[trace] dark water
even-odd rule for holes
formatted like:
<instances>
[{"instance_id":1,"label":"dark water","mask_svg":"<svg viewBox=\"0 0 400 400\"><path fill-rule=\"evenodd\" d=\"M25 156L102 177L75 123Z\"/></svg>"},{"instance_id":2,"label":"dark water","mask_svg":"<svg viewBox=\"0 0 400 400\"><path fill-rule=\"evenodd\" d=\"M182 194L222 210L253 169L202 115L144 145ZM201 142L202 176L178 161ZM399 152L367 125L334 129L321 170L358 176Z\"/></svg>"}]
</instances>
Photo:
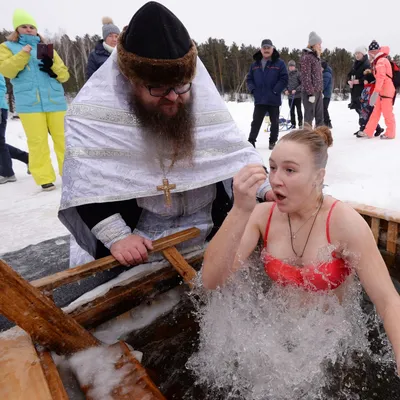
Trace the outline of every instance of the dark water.
<instances>
[{"instance_id":1,"label":"dark water","mask_svg":"<svg viewBox=\"0 0 400 400\"><path fill-rule=\"evenodd\" d=\"M203 400L208 399L231 399L240 400L228 391L223 392L213 392L206 388L195 385L195 378L185 366L190 356L197 350L199 338L198 332L199 327L193 314L193 308L190 302L186 299L170 313L160 318L150 326L130 334L124 339L136 349L144 353L142 363L148 370L150 376L167 399ZM330 377L329 387L324 390L325 394L317 400L354 400L370 400L374 399L385 400L400 400L400 380L393 369L383 369L379 363L374 362L362 354L347 355L347 364L326 365L327 373ZM370 332L371 348L377 351L380 346L380 333L376 330ZM365 307L367 312L371 305L366 302ZM306 392L303 399L309 399Z\"/></svg>"}]
</instances>

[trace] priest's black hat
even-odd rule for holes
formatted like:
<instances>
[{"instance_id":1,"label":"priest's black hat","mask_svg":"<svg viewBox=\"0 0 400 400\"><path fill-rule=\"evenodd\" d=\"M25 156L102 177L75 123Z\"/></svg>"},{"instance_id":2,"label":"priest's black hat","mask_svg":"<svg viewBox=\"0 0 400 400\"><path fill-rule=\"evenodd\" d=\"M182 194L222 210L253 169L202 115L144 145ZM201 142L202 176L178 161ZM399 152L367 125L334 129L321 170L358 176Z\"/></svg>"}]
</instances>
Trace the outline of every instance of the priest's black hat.
<instances>
[{"instance_id":1,"label":"priest's black hat","mask_svg":"<svg viewBox=\"0 0 400 400\"><path fill-rule=\"evenodd\" d=\"M196 70L197 50L184 25L171 11L161 4L151 1L138 10L120 36L117 49L118 55L118 63L121 71L127 78L137 82L153 85L178 85L192 81L195 75Z\"/></svg>"}]
</instances>

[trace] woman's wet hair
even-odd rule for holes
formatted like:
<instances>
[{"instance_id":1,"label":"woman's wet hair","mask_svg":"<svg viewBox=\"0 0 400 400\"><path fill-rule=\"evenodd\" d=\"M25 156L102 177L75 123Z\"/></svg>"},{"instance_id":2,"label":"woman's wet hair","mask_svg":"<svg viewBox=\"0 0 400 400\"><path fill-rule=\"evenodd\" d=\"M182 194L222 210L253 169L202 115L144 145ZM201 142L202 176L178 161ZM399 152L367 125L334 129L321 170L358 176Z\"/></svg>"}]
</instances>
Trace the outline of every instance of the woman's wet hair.
<instances>
[{"instance_id":1,"label":"woman's wet hair","mask_svg":"<svg viewBox=\"0 0 400 400\"><path fill-rule=\"evenodd\" d=\"M280 142L293 142L301 144L307 146L314 157L314 161L317 168L325 168L327 163L328 157L328 147L332 146L333 140L331 132L329 128L325 126L321 126L314 129L309 125L307 123L303 129L293 131L284 136L280 140Z\"/></svg>"}]
</instances>

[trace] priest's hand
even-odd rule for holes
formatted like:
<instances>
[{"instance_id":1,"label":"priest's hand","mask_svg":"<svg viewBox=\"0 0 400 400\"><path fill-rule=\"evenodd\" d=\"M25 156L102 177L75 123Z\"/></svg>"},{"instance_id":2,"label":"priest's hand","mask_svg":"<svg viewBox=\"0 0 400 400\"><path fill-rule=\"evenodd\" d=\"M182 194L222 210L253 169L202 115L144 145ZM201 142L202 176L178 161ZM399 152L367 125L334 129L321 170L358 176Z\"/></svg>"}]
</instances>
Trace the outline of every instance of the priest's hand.
<instances>
[{"instance_id":1,"label":"priest's hand","mask_svg":"<svg viewBox=\"0 0 400 400\"><path fill-rule=\"evenodd\" d=\"M267 174L264 168L261 164L249 164L240 170L234 178L233 182L234 204L234 208L243 212L252 212L256 205L256 195L257 191L267 178Z\"/></svg>"},{"instance_id":2,"label":"priest's hand","mask_svg":"<svg viewBox=\"0 0 400 400\"><path fill-rule=\"evenodd\" d=\"M116 242L112 245L110 249L111 253L121 264L125 266L136 265L148 262L148 250L153 250L152 242L151 241L140 236L132 234L123 239Z\"/></svg>"}]
</instances>

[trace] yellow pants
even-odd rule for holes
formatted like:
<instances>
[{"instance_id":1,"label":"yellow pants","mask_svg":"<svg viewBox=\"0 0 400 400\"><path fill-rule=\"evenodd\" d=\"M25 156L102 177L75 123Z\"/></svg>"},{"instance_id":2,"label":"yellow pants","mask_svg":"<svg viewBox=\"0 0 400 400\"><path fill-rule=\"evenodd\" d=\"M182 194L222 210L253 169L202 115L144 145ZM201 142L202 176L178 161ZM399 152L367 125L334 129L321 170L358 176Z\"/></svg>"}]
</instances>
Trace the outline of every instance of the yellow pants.
<instances>
[{"instance_id":1,"label":"yellow pants","mask_svg":"<svg viewBox=\"0 0 400 400\"><path fill-rule=\"evenodd\" d=\"M61 112L35 113L23 113L19 114L27 139L29 151L29 169L37 185L41 185L55 182L56 176L51 162L50 151L48 143L48 134L50 134L54 144L54 148L57 158L60 176L62 173L65 149L64 124L64 119L66 112L62 111Z\"/></svg>"}]
</instances>

